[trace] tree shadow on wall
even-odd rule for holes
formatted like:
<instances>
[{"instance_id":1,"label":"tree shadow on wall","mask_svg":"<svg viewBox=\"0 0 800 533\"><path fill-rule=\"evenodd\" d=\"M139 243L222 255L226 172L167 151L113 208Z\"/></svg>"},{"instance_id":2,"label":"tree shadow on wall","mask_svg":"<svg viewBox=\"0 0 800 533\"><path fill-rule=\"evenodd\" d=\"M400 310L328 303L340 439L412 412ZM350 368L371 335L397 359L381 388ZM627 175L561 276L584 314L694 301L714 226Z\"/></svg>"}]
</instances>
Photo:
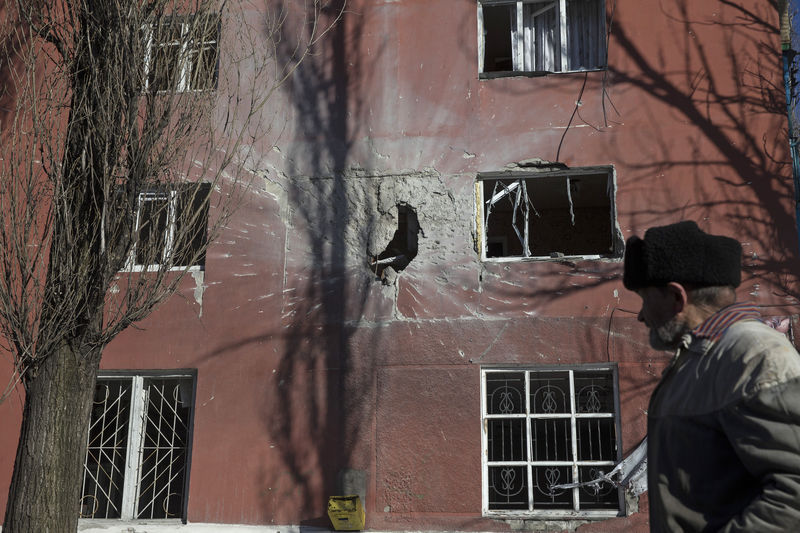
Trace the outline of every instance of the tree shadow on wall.
<instances>
[{"instance_id":1,"label":"tree shadow on wall","mask_svg":"<svg viewBox=\"0 0 800 533\"><path fill-rule=\"evenodd\" d=\"M720 0L720 6L727 11L726 22L692 21L690 10L691 3L686 0L675 0L664 7L666 16L684 32L675 32L684 67L676 73L664 73L653 60L635 47L625 28L618 25L612 29L612 40L632 66L624 71L610 67L615 84L628 84L648 93L695 127L698 134L688 140L693 152L679 160L666 149L666 137L655 124L653 138L662 141L652 152L652 162L640 167L642 186L648 187L648 177L680 172L692 176L697 200L680 207L680 212L698 221L720 213L735 229L735 236L745 244L745 269L752 275L768 282L796 299L798 287L788 283L798 270L796 221L788 199L793 198L793 183L788 175L789 163L785 97L778 66L780 59L777 43L779 34L777 7L775 1L762 7L762 12L754 12L727 0ZM754 136L752 125L759 121L767 121L773 126L761 138ZM704 28L714 28L723 40L715 44L704 37ZM724 47L723 64L719 62L720 55L709 52L715 45ZM717 160L709 157L703 147L710 145L715 149ZM647 209L633 214L647 216ZM765 254L768 259L759 259L758 253Z\"/></svg>"},{"instance_id":2,"label":"tree shadow on wall","mask_svg":"<svg viewBox=\"0 0 800 533\"><path fill-rule=\"evenodd\" d=\"M276 501L264 490L263 511L275 523L295 523L323 527L330 526L326 513L327 497L343 491L342 478L347 472L366 475L370 465L370 454L358 452L361 432L372 432L375 372L374 360L354 360L352 339L359 326L348 325L363 316L373 278L367 271L365 258L354 257L355 244L364 241L374 222L375 207L367 197L356 203L346 167L362 112L362 103L352 85L369 78L370 71L359 51L366 13L342 12L344 0L334 0L322 11L320 25L333 27L311 56L306 58L295 73L288 89L295 130L291 132L291 146L285 158L288 177L284 176L290 210L287 235L283 323L284 350L276 370L277 393L263 404L263 422L278 450L283 465L262 465L263 487L283 486L293 491L290 498ZM278 57L291 58L293 43L291 36L285 35ZM292 510L281 510L275 506L288 500L294 503ZM359 482L348 489L358 490Z\"/></svg>"},{"instance_id":3,"label":"tree shadow on wall","mask_svg":"<svg viewBox=\"0 0 800 533\"><path fill-rule=\"evenodd\" d=\"M564 125L588 124L596 135L613 135L608 125L642 129L635 146L613 144L607 158L628 171L618 179L618 202L627 196L641 200L623 213L637 233L665 219L692 219L700 222L724 219L744 248L743 270L794 304L800 296L795 279L800 267L788 148L785 95L779 67L780 58L777 5L773 0L755 12L728 0L719 0L714 8L723 15L713 19L696 15L696 4L686 0L661 1L659 14L671 27L670 40L656 42L647 49L637 45L627 26L613 20L609 30L608 76L580 98L583 116L605 116L605 121L572 120L565 110ZM580 261L568 273L562 269L546 275L555 279L525 293L528 298L551 300L617 281L621 272L619 265L607 268ZM643 92L652 110L625 110L625 105L614 106L614 93L626 95ZM580 133L567 129L562 141L567 154L572 140L580 140ZM597 279L574 284L574 274L596 274ZM670 123L689 124L691 128L670 129L660 118L668 115ZM540 87L554 87L562 81L555 77L543 78ZM604 107L602 115L586 111L588 106ZM649 203L655 193L660 195L656 205ZM673 180L674 188L664 185L665 180ZM676 130L685 137L675 138Z\"/></svg>"},{"instance_id":4,"label":"tree shadow on wall","mask_svg":"<svg viewBox=\"0 0 800 533\"><path fill-rule=\"evenodd\" d=\"M290 92L296 127L287 159L292 176L284 178L291 211L288 232L283 332L285 347L275 374L278 392L263 403L263 421L280 455L281 465L262 465L263 487L289 487L291 498L263 496L264 514L276 522L326 526L325 498L339 489L338 478L346 468L370 472L365 432L372 432L378 360L353 355L369 353L364 347L377 345L380 328L363 328L356 324L370 312L368 294L374 284L358 248L376 223L374 201L347 167L356 146L359 125L366 111L355 86L364 86L372 72L360 47L366 12L346 14L319 49L296 73ZM665 126L654 119L629 126L647 128L639 146L612 146L608 158L631 170L620 179L620 193L646 198L649 190L665 191L658 207L638 205L624 215L639 232L658 219L724 217L749 249L769 251L767 259L750 257L744 264L750 274L797 298L793 272L798 272L794 216L785 199L791 198L791 181L784 178L788 164L781 82L773 76L777 38L776 15L752 13L727 1L719 2L728 12L723 22L691 21L688 0L665 0L661 5L669 21L694 37L658 45L646 51L638 48L626 28L617 23L611 25L609 74L592 73L601 83L592 85L598 107L617 90L648 94L647 102L693 126L688 151L676 152ZM548 282L522 285L498 284L496 295L511 302L547 302L619 282L620 263L577 262L550 269ZM685 191L671 192L656 180L679 175L693 190L689 203ZM772 138L755 138L752 125L762 119L775 126ZM667 71L661 59L666 54L682 57L683 67ZM725 65L718 64L720 53L711 58L708 49L721 35ZM613 354L596 331L584 344ZM555 77L536 79L538 88L563 83ZM577 134L567 130L562 141L566 152ZM275 505L294 500L294 510L280 510ZM635 149L648 155L647 163L631 155ZM597 134L609 134L606 124L596 123ZM573 79L577 92L585 75L579 74ZM563 125L570 125L570 108L563 117ZM339 13L333 5L328 18ZM584 274L576 285L574 273ZM648 113L635 109L637 118ZM368 60L379 61L380 52Z\"/></svg>"}]
</instances>

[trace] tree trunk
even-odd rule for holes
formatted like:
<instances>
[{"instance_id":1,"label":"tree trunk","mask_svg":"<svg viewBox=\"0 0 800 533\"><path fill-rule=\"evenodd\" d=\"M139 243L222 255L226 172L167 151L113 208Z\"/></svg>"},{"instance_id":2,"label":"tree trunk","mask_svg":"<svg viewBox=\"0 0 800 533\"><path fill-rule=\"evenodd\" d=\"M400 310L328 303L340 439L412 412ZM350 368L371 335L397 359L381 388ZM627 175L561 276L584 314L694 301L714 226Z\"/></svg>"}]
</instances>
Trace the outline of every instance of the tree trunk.
<instances>
[{"instance_id":1,"label":"tree trunk","mask_svg":"<svg viewBox=\"0 0 800 533\"><path fill-rule=\"evenodd\" d=\"M74 533L77 529L82 470L85 456L89 416L100 357L86 357L63 345L57 352L49 355L26 384L26 394L22 425L2 533Z\"/></svg>"}]
</instances>

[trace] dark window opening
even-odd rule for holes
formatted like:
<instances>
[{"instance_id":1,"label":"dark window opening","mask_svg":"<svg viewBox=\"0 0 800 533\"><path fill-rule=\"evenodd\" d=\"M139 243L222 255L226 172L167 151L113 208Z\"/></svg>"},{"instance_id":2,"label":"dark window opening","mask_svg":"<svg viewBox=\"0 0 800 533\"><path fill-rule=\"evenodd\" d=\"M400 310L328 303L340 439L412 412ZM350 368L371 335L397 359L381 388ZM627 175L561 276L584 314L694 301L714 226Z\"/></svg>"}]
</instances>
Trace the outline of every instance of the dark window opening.
<instances>
[{"instance_id":1,"label":"dark window opening","mask_svg":"<svg viewBox=\"0 0 800 533\"><path fill-rule=\"evenodd\" d=\"M484 54L484 72L513 71L512 50L512 32L511 23L515 16L515 5L504 5L500 6L483 6L483 17L485 41Z\"/></svg>"},{"instance_id":2,"label":"dark window opening","mask_svg":"<svg viewBox=\"0 0 800 533\"><path fill-rule=\"evenodd\" d=\"M203 268L205 263L205 248L208 237L207 230L211 187L209 183L178 184L173 190L150 191L139 194L133 244L126 268L128 270L147 269L154 265L167 264L171 267L180 268L189 266Z\"/></svg>"},{"instance_id":3,"label":"dark window opening","mask_svg":"<svg viewBox=\"0 0 800 533\"><path fill-rule=\"evenodd\" d=\"M494 257L503 257L508 255L507 248L507 242L505 238L501 238L493 237L494 238L487 238L486 255L487 258Z\"/></svg>"},{"instance_id":4,"label":"dark window opening","mask_svg":"<svg viewBox=\"0 0 800 533\"><path fill-rule=\"evenodd\" d=\"M484 258L513 257L559 258L566 256L594 256L615 257L620 255L616 245L612 178L609 171L590 173L586 171L527 177L513 177L498 179L483 179L483 188Z\"/></svg>"},{"instance_id":5,"label":"dark window opening","mask_svg":"<svg viewBox=\"0 0 800 533\"><path fill-rule=\"evenodd\" d=\"M377 255L370 258L370 268L379 278L384 279L388 267L397 272L401 271L417 256L418 246L418 236L420 228L415 210L410 206L403 204L398 204L398 226L391 240L384 251Z\"/></svg>"}]
</instances>

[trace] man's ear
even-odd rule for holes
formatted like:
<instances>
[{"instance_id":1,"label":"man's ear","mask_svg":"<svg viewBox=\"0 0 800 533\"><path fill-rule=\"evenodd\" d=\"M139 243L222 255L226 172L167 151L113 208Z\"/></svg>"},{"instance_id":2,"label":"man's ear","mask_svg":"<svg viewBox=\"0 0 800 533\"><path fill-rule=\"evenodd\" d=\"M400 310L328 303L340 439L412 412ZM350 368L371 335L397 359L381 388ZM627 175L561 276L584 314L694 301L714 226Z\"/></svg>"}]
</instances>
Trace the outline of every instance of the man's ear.
<instances>
[{"instance_id":1,"label":"man's ear","mask_svg":"<svg viewBox=\"0 0 800 533\"><path fill-rule=\"evenodd\" d=\"M670 299L674 305L673 310L675 314L682 312L686 307L689 302L688 294L684 286L677 282L669 282L666 287L666 292L670 295Z\"/></svg>"}]
</instances>

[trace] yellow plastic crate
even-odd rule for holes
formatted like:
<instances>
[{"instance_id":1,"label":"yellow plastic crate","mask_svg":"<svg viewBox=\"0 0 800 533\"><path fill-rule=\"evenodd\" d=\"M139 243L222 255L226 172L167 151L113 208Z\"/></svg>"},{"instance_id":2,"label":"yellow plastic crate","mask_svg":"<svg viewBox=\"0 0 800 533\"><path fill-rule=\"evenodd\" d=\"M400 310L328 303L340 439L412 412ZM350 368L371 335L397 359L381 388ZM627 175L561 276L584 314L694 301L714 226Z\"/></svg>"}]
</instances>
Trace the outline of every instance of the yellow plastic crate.
<instances>
[{"instance_id":1,"label":"yellow plastic crate","mask_svg":"<svg viewBox=\"0 0 800 533\"><path fill-rule=\"evenodd\" d=\"M347 495L345 496L330 496L328 504L328 515L335 530L343 530L350 531L363 530L365 526L365 514L359 495Z\"/></svg>"}]
</instances>

